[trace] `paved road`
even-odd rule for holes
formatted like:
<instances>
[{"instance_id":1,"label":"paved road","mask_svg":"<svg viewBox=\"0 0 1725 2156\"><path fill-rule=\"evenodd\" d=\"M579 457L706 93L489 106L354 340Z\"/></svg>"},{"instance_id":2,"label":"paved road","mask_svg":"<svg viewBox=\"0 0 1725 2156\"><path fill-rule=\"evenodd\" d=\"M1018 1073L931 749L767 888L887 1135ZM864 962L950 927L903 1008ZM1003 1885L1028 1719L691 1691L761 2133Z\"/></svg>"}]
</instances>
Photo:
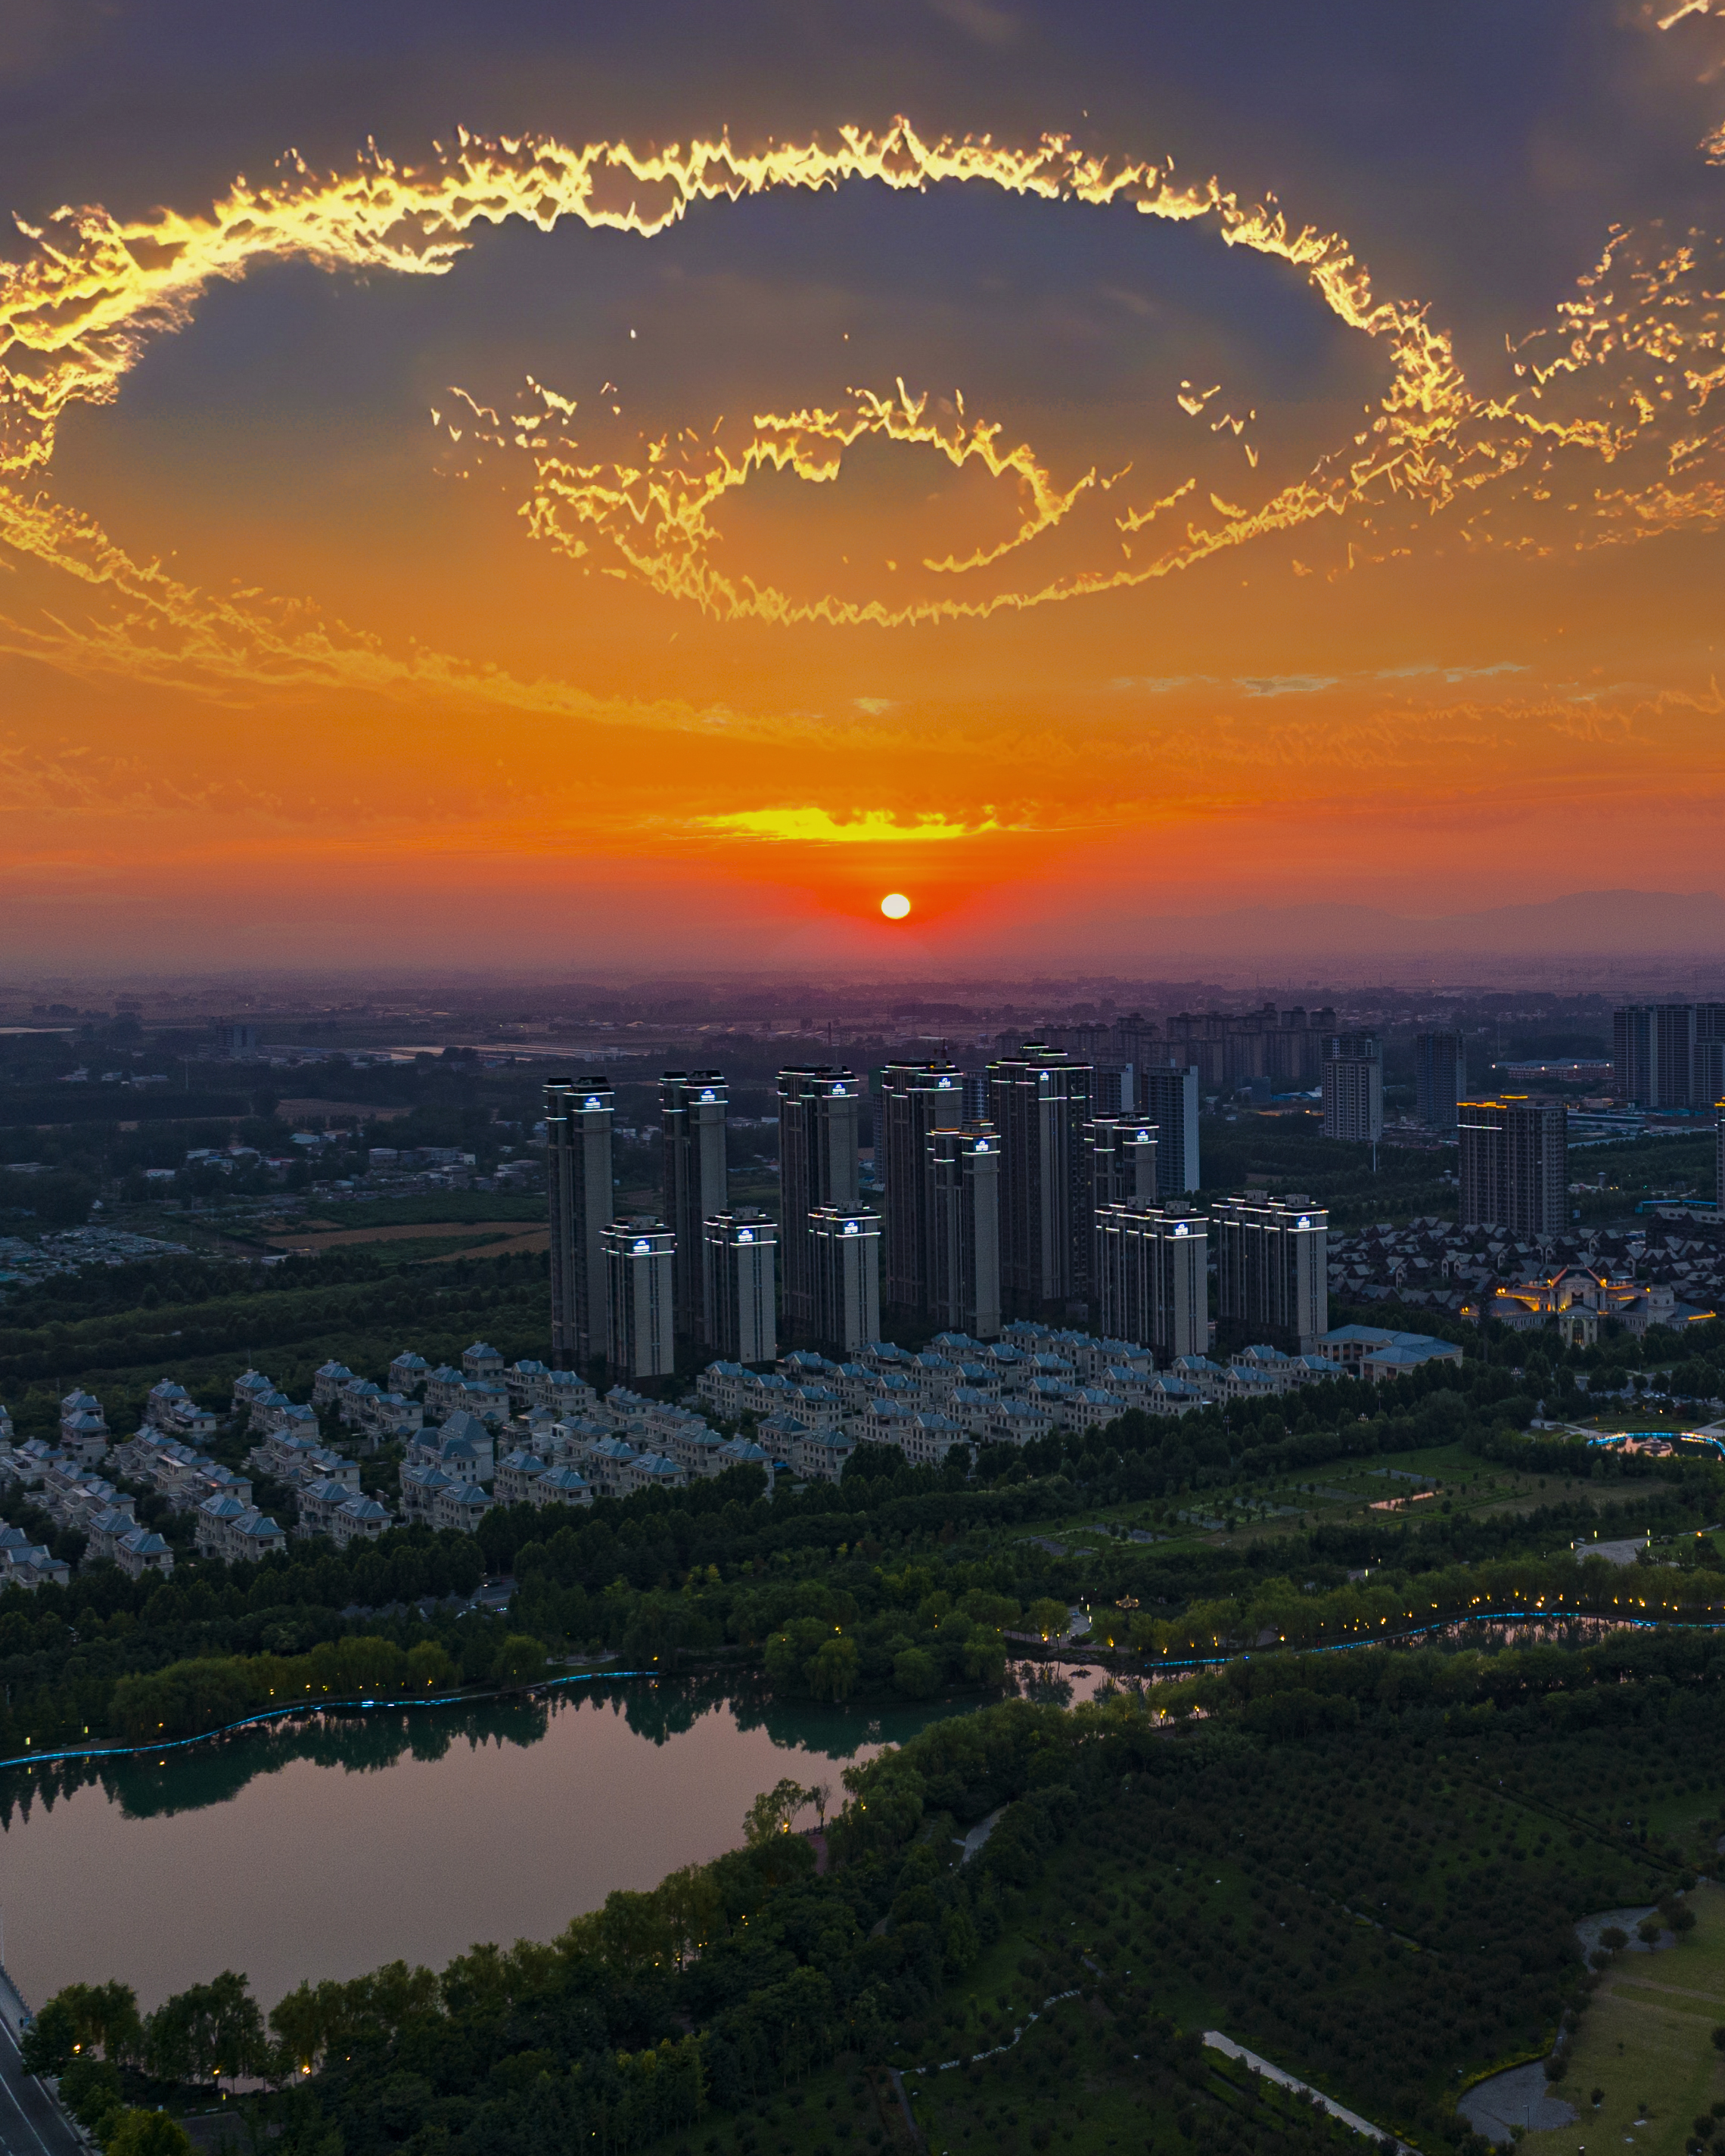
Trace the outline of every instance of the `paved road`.
<instances>
[{"instance_id":1,"label":"paved road","mask_svg":"<svg viewBox=\"0 0 1725 2156\"><path fill-rule=\"evenodd\" d=\"M1214 2030L1203 2034L1203 2044L1239 2062L1293 2093L1308 2097L1332 2117L1354 2133L1390 2145L1397 2156L1418 2156L1409 2145Z\"/></svg>"},{"instance_id":2,"label":"paved road","mask_svg":"<svg viewBox=\"0 0 1725 2156\"><path fill-rule=\"evenodd\" d=\"M24 2074L16 2037L22 2002L0 1972L0 2156L87 2156L84 2144L39 2081Z\"/></svg>"}]
</instances>

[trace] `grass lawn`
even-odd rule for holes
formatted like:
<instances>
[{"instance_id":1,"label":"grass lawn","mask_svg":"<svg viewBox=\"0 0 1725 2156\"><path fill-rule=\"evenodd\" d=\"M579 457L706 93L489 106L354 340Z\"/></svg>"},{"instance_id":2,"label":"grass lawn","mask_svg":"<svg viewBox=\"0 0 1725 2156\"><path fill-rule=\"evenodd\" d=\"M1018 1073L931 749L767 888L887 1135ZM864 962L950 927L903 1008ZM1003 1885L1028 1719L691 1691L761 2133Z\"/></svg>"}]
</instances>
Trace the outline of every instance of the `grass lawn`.
<instances>
[{"instance_id":1,"label":"grass lawn","mask_svg":"<svg viewBox=\"0 0 1725 2156\"><path fill-rule=\"evenodd\" d=\"M1076 1553L1109 1547L1111 1528L1142 1529L1157 1536L1158 1547L1183 1545L1224 1548L1291 1537L1317 1525L1370 1518L1372 1506L1408 1495L1424 1483L1436 1486L1437 1495L1382 1515L1397 1524L1416 1524L1423 1513L1441 1511L1480 1515L1523 1511L1570 1501L1600 1502L1599 1487L1585 1480L1534 1476L1481 1460L1458 1445L1381 1455L1354 1462L1339 1461L1266 1481L1244 1481L1161 1502L1135 1500L1109 1507L1086 1507L1056 1523L1040 1522L1029 1533L1060 1541Z\"/></svg>"},{"instance_id":2,"label":"grass lawn","mask_svg":"<svg viewBox=\"0 0 1725 2156\"><path fill-rule=\"evenodd\" d=\"M1559 2092L1581 2114L1574 2124L1529 2134L1525 2145L1542 2156L1576 2156L1590 2144L1596 2154L1632 2143L1638 2156L1680 2156L1697 2118L1725 2099L1725 2056L1711 2042L1712 2030L1725 2021L1725 1889L1707 1883L1688 1897L1698 1919L1696 1929L1680 1944L1654 1955L1625 1953L1606 1976L1581 2023L1568 2074ZM1594 2087L1604 2089L1605 2100L1596 2112L1589 2099ZM1647 2105L1645 2126L1636 2123L1644 2098Z\"/></svg>"}]
</instances>

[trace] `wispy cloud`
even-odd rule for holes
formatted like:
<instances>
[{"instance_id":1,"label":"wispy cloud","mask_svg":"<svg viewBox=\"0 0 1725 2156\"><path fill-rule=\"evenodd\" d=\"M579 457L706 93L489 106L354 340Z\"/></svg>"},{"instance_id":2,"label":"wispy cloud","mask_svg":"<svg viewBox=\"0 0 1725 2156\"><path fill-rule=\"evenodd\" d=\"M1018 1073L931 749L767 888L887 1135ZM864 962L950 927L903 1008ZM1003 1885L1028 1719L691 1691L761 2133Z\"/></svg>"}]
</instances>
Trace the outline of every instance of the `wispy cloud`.
<instances>
[{"instance_id":1,"label":"wispy cloud","mask_svg":"<svg viewBox=\"0 0 1725 2156\"><path fill-rule=\"evenodd\" d=\"M1107 685L1110 690L1153 695L1168 694L1183 688L1205 685L1212 682L1214 677L1203 675L1184 675L1178 676L1122 676L1114 678Z\"/></svg>"},{"instance_id":2,"label":"wispy cloud","mask_svg":"<svg viewBox=\"0 0 1725 2156\"><path fill-rule=\"evenodd\" d=\"M1529 670L1525 665L1512 662L1500 662L1486 666L1444 665L1433 663L1417 663L1378 670L1371 678L1380 680L1410 680L1430 677L1440 679L1450 685L1467 680L1522 674Z\"/></svg>"},{"instance_id":3,"label":"wispy cloud","mask_svg":"<svg viewBox=\"0 0 1725 2156\"><path fill-rule=\"evenodd\" d=\"M1312 694L1339 685L1343 678L1338 675L1296 675L1238 677L1234 684L1249 697L1261 698Z\"/></svg>"},{"instance_id":4,"label":"wispy cloud","mask_svg":"<svg viewBox=\"0 0 1725 2156\"><path fill-rule=\"evenodd\" d=\"M1530 670L1523 664L1506 661L1480 666L1420 661L1393 667L1331 675L1297 674L1240 676L1225 684L1214 675L1195 674L1167 676L1117 675L1106 685L1111 691L1160 696L1183 690L1214 686L1230 686L1251 699L1316 694L1329 688L1366 689L1378 683L1429 680L1450 685L1525 674Z\"/></svg>"},{"instance_id":5,"label":"wispy cloud","mask_svg":"<svg viewBox=\"0 0 1725 2156\"><path fill-rule=\"evenodd\" d=\"M968 823L936 814L921 815L903 823L887 810L860 810L839 818L821 807L799 806L747 810L690 819L695 827L717 834L806 844L862 844L900 845L906 842L945 842L1029 827L1001 821L986 808L980 820Z\"/></svg>"}]
</instances>

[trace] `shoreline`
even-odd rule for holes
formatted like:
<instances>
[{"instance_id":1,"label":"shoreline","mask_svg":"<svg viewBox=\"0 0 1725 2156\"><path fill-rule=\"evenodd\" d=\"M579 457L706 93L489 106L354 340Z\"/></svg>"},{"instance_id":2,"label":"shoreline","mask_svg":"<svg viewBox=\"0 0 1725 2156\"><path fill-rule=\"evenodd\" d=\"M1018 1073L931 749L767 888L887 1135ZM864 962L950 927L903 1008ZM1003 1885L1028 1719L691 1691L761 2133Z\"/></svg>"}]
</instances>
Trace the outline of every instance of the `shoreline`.
<instances>
[{"instance_id":1,"label":"shoreline","mask_svg":"<svg viewBox=\"0 0 1725 2156\"><path fill-rule=\"evenodd\" d=\"M1725 1632L1725 1620L1695 1622L1547 1611L1537 1609L1505 1610L1454 1617L1395 1633L1300 1647L1250 1648L1204 1657L1151 1662L1128 1649L1021 1643L1010 1660L1079 1672L1095 1666L1107 1677L1154 1683L1171 1676L1200 1673L1274 1653L1305 1656L1409 1645L1465 1627L1524 1625L1550 1630L1582 1625L1598 1628L1603 1635L1619 1631ZM723 1666L696 1663L670 1668L623 1669L603 1666L518 1685L472 1691L384 1697L355 1695L270 1709L193 1734L138 1744L88 1743L25 1753L0 1760L0 1772L49 1763L140 1758L208 1743L235 1733L294 1722L338 1708L361 1713L485 1703L493 1700L522 1697L604 1681L694 1676Z\"/></svg>"}]
</instances>

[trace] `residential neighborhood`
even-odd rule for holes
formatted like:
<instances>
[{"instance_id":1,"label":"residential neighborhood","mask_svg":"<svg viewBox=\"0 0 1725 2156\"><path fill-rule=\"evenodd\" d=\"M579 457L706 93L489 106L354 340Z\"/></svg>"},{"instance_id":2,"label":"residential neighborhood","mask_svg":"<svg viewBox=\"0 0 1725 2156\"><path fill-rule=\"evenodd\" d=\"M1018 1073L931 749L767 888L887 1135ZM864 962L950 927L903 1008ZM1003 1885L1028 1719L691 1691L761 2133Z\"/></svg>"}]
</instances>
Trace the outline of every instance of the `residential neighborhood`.
<instances>
[{"instance_id":1,"label":"residential neighborhood","mask_svg":"<svg viewBox=\"0 0 1725 2156\"><path fill-rule=\"evenodd\" d=\"M15 1442L10 1417L0 1408L0 1485L32 1491L56 1524L85 1534L85 1565L111 1560L131 1577L173 1570L172 1542L137 1517L140 1499L158 1498L170 1516L190 1515L195 1550L232 1563L256 1562L296 1537L328 1536L340 1548L405 1522L470 1534L495 1505L579 1507L650 1488L676 1490L742 1465L761 1468L768 1482L837 1481L859 1444L893 1446L915 1466L940 1466L956 1448L1026 1443L1101 1426L1130 1409L1166 1417L1225 1402L1268 1398L1341 1376L1377 1383L1435 1360L1460 1362L1461 1349L1432 1337L1353 1325L1334 1329L1304 1356L1260 1342L1219 1361L1194 1354L1159 1370L1150 1351L1076 1330L1019 1321L990 1342L947 1331L921 1353L876 1340L843 1363L797 1349L768 1369L715 1360L682 1401L655 1399L623 1383L602 1393L578 1376L528 1359L509 1364L484 1340L467 1348L459 1366L433 1367L411 1349L395 1356L381 1386L331 1359L316 1370L309 1401L292 1401L264 1373L248 1368L234 1378L225 1419L169 1379L151 1388L136 1430L116 1436L97 1397L79 1389L64 1397L56 1439ZM0 1537L0 1581L32 1587L64 1578L66 1568L16 1527ZM210 1450L224 1424L246 1441L244 1469L225 1466ZM1596 1280L1591 1301L1571 1284L1540 1290L1599 1312L1609 1291ZM254 1485L268 1485L287 1525L255 1501ZM398 1468L385 1473L384 1449L400 1447Z\"/></svg>"}]
</instances>

